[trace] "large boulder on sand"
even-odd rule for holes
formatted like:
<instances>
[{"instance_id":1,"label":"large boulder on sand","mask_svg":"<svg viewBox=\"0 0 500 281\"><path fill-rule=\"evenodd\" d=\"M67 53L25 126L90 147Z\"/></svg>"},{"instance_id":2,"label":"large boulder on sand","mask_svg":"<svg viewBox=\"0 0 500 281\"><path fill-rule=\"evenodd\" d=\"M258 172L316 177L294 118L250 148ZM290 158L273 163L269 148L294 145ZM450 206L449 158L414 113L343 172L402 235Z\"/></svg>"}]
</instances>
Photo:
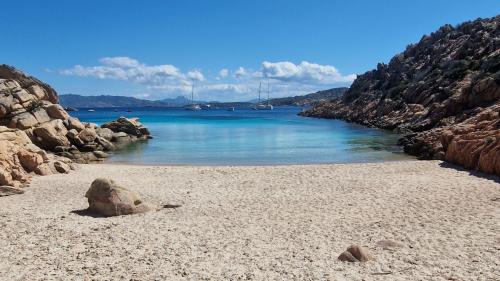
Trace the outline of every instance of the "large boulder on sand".
<instances>
[{"instance_id":1,"label":"large boulder on sand","mask_svg":"<svg viewBox=\"0 0 500 281\"><path fill-rule=\"evenodd\" d=\"M92 182L90 189L86 192L85 197L88 197L89 206L89 210L96 212L101 215L106 216L114 216L125 215L148 212L152 209L147 205L133 192L119 185L110 179L98 178Z\"/></svg>"},{"instance_id":2,"label":"large boulder on sand","mask_svg":"<svg viewBox=\"0 0 500 281\"><path fill-rule=\"evenodd\" d=\"M373 255L372 255L368 249L362 246L356 245L352 245L347 248L347 250L340 254L338 258L340 261L355 262L366 262L374 259Z\"/></svg>"}]
</instances>

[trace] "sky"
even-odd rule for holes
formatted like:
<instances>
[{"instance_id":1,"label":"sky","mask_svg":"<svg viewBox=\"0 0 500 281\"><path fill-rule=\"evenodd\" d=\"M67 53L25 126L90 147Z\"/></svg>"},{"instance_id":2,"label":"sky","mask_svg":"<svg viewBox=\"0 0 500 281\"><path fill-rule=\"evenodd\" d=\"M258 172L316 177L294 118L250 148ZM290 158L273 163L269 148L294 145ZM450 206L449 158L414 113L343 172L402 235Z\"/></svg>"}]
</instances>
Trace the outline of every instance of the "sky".
<instances>
[{"instance_id":1,"label":"sky","mask_svg":"<svg viewBox=\"0 0 500 281\"><path fill-rule=\"evenodd\" d=\"M349 86L357 75L374 68L378 62L388 62L392 56L404 50L407 45L418 42L424 34L429 34L445 24L455 25L464 21L500 15L500 0L424 0L416 1L390 0L384 1L286 0L248 1L227 0L129 1L125 0L47 1L5 1L2 5L2 30L0 37L0 62L12 65L50 84L61 94L102 95L120 95L151 99L159 99L180 96L190 96L191 86L195 84L195 98L199 100L240 101L256 99L260 81L266 95L268 82L271 97L300 95L334 87Z\"/></svg>"}]
</instances>

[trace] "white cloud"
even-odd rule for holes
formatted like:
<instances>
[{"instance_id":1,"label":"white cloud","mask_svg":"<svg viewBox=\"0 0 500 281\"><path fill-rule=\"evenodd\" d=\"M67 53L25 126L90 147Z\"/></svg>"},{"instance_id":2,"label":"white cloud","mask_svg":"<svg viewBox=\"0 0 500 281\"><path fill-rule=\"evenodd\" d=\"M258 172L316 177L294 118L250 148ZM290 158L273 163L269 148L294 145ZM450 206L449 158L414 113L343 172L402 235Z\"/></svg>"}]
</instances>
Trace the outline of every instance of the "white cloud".
<instances>
[{"instance_id":1,"label":"white cloud","mask_svg":"<svg viewBox=\"0 0 500 281\"><path fill-rule=\"evenodd\" d=\"M100 58L99 62L104 65L114 67L136 67L140 65L140 64L137 60L127 57L105 57L101 59Z\"/></svg>"},{"instance_id":2,"label":"white cloud","mask_svg":"<svg viewBox=\"0 0 500 281\"><path fill-rule=\"evenodd\" d=\"M226 78L229 74L229 70L225 68L224 68L220 70L217 77L216 76L216 80L220 80Z\"/></svg>"},{"instance_id":3,"label":"white cloud","mask_svg":"<svg viewBox=\"0 0 500 281\"><path fill-rule=\"evenodd\" d=\"M234 73L234 77L238 79L239 79L247 75L247 73L246 69L240 66Z\"/></svg>"},{"instance_id":4,"label":"white cloud","mask_svg":"<svg viewBox=\"0 0 500 281\"><path fill-rule=\"evenodd\" d=\"M61 74L85 77L92 77L100 79L110 79L123 80L144 85L150 88L179 85L177 84L186 84L188 80L204 81L204 76L200 71L196 70L190 71L184 75L177 67L167 64L150 66L128 57L106 57L99 60L102 65L96 66L85 66L77 65L71 68L60 71Z\"/></svg>"},{"instance_id":5,"label":"white cloud","mask_svg":"<svg viewBox=\"0 0 500 281\"><path fill-rule=\"evenodd\" d=\"M241 66L232 72L225 68L220 69L217 74L207 78L200 70L195 69L185 72L171 64L148 65L129 57L106 57L99 60L100 65L92 66L74 65L76 66L58 72L63 75L86 77L93 77L99 79L110 79L127 81L138 85L138 96L153 98L163 98L168 96L187 95L191 92L191 84L195 81L195 93L198 99L205 100L238 101L254 99L257 95L259 82L270 81L271 97L279 97L305 94L329 88L349 85L355 78L355 74L343 75L333 66L311 63L304 61L298 64L286 61L276 62L263 61L261 69L257 71Z\"/></svg>"},{"instance_id":6,"label":"white cloud","mask_svg":"<svg viewBox=\"0 0 500 281\"><path fill-rule=\"evenodd\" d=\"M357 77L353 74L344 76L333 66L327 65L321 65L304 61L297 65L291 62L286 61L273 63L266 61L262 63L262 72L265 77L285 82L310 83L314 84L315 83L326 84L351 82Z\"/></svg>"},{"instance_id":7,"label":"white cloud","mask_svg":"<svg viewBox=\"0 0 500 281\"><path fill-rule=\"evenodd\" d=\"M198 81L204 81L205 79L204 75L199 71L197 70L192 70L187 73L187 77L193 80Z\"/></svg>"}]
</instances>

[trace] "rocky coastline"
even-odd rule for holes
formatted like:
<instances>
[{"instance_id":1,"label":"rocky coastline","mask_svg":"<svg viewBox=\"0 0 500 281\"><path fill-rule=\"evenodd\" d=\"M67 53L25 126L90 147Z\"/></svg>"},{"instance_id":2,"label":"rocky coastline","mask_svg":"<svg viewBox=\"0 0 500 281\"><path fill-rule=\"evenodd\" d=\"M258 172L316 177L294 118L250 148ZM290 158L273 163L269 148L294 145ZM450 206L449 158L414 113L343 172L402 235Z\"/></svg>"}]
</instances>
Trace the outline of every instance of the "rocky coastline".
<instances>
[{"instance_id":1,"label":"rocky coastline","mask_svg":"<svg viewBox=\"0 0 500 281\"><path fill-rule=\"evenodd\" d=\"M58 102L58 93L47 84L8 65L0 65L0 187L0 194L15 194L16 189L28 185L33 175L47 175L57 173L67 173L76 168L75 163L91 163L101 161L107 157L109 152L120 148L132 142L151 138L149 131L136 119L130 119L122 117L117 120L99 126L95 124L81 122L76 118L70 116Z\"/></svg>"},{"instance_id":2,"label":"rocky coastline","mask_svg":"<svg viewBox=\"0 0 500 281\"><path fill-rule=\"evenodd\" d=\"M379 64L376 69L358 76L342 99L319 104L300 114L308 117L339 119L359 123L367 126L393 130L404 135L400 142L406 152L422 159L438 159L461 165L467 168L500 176L500 16L463 23L457 26L445 25L432 34L423 36L419 43L407 46L405 51L393 57L388 64Z\"/></svg>"}]
</instances>

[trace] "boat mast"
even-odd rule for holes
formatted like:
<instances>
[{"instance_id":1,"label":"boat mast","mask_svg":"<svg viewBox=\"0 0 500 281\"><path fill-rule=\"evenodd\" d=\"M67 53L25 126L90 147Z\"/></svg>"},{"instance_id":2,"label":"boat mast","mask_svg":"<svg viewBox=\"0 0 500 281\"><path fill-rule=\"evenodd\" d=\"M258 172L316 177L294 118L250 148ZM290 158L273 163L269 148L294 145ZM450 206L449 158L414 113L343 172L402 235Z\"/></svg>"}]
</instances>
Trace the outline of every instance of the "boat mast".
<instances>
[{"instance_id":1,"label":"boat mast","mask_svg":"<svg viewBox=\"0 0 500 281\"><path fill-rule=\"evenodd\" d=\"M267 89L267 105L269 105L269 91L270 93L269 88L269 77L268 79L267 83L268 81L267 86L268 86Z\"/></svg>"},{"instance_id":2,"label":"boat mast","mask_svg":"<svg viewBox=\"0 0 500 281\"><path fill-rule=\"evenodd\" d=\"M261 98L261 82L259 82L259 91L258 104L260 104Z\"/></svg>"},{"instance_id":3,"label":"boat mast","mask_svg":"<svg viewBox=\"0 0 500 281\"><path fill-rule=\"evenodd\" d=\"M191 97L192 95L191 101L191 105L195 104L194 103L194 80L193 80L192 84L192 88Z\"/></svg>"}]
</instances>

